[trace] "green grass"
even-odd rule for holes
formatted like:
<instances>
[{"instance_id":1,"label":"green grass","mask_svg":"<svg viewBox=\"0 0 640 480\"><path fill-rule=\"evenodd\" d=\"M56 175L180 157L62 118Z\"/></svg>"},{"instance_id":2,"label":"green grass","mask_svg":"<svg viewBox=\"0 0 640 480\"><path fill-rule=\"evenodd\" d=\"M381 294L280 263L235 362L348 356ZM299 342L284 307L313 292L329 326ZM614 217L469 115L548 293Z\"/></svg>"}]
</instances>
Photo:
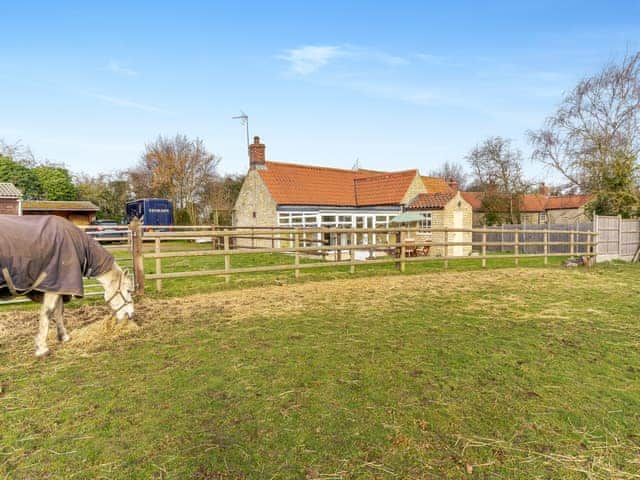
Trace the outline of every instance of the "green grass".
<instances>
[{"instance_id":1,"label":"green grass","mask_svg":"<svg viewBox=\"0 0 640 480\"><path fill-rule=\"evenodd\" d=\"M106 341L87 347L64 345L45 361L31 360L31 340L23 336L0 347L0 478L192 478L197 479L456 478L634 478L640 471L640 342L638 266L616 265L574 270L530 268L479 271L451 261L449 272L435 271L421 275L369 275L363 267L362 278L304 282L247 289L236 288L207 295L149 300L139 306L145 327L112 343Z\"/></svg>"},{"instance_id":2,"label":"green grass","mask_svg":"<svg viewBox=\"0 0 640 480\"><path fill-rule=\"evenodd\" d=\"M293 271L233 274L230 283L225 283L223 276L214 276L192 277L188 279L164 279L162 297L171 296L181 296L196 293L287 283L385 275L400 275L394 264L369 264L365 261L357 263L355 274L349 274L349 266L334 266L318 257L302 257L300 263L324 263L326 267L300 270L300 278L295 279ZM215 256L162 258L162 273L204 270L224 270L224 259L222 255ZM243 268L257 266L292 265L294 261L293 255L278 253L250 253L231 255L231 268ZM406 263L406 275L443 271L444 261L436 258L429 258L429 260ZM478 270L482 268L481 260L470 256L448 261L448 269L456 271ZM487 268L507 268L516 266L513 259L505 258L487 259ZM169 247L180 251L210 249L208 244L180 243ZM519 259L519 267L544 267L544 259L539 257L532 257ZM155 273L155 259L145 259L145 273ZM549 257L547 266L558 266L568 257ZM146 287L149 294L155 295L155 281L146 281Z\"/></svg>"}]
</instances>

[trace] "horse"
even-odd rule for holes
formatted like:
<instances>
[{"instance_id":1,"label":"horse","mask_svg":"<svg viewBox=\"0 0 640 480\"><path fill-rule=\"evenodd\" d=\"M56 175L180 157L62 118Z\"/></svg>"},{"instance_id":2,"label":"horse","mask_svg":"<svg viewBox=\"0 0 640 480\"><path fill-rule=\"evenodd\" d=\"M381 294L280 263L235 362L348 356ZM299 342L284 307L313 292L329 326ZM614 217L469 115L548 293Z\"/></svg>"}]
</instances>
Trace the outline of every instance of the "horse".
<instances>
[{"instance_id":1,"label":"horse","mask_svg":"<svg viewBox=\"0 0 640 480\"><path fill-rule=\"evenodd\" d=\"M134 320L135 312L133 297L133 284L128 275L115 261L112 255L94 239L66 219L54 216L28 216L0 215L0 301L24 295L33 301L41 304L38 333L35 337L35 357L43 357L49 354L47 339L49 324L52 319L56 319L57 337L60 342L68 342L71 338L66 329L64 319L64 304L75 298L84 297L83 277L95 278L104 289L104 298L118 321Z\"/></svg>"}]
</instances>

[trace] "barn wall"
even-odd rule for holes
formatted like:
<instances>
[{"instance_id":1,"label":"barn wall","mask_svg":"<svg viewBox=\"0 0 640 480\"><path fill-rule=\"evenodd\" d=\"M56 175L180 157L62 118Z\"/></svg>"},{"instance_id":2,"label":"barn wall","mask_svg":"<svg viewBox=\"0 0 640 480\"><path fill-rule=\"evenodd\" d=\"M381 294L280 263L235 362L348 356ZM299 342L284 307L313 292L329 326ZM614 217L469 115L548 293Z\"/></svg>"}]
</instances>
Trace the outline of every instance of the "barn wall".
<instances>
[{"instance_id":1,"label":"barn wall","mask_svg":"<svg viewBox=\"0 0 640 480\"><path fill-rule=\"evenodd\" d=\"M95 212L85 212L63 211L39 210L30 210L22 212L25 215L52 215L64 218L70 221L76 225L88 225L97 218Z\"/></svg>"},{"instance_id":2,"label":"barn wall","mask_svg":"<svg viewBox=\"0 0 640 480\"><path fill-rule=\"evenodd\" d=\"M0 198L0 214L19 215L19 200L16 199Z\"/></svg>"}]
</instances>

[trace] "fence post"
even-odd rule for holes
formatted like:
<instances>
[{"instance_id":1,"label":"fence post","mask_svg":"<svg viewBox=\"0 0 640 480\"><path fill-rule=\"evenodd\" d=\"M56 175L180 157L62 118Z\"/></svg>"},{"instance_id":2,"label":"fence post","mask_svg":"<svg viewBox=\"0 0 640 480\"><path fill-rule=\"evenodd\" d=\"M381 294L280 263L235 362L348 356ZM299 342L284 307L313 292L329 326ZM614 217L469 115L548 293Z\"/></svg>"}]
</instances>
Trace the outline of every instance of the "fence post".
<instances>
[{"instance_id":1,"label":"fence post","mask_svg":"<svg viewBox=\"0 0 640 480\"><path fill-rule=\"evenodd\" d=\"M570 236L570 255L573 256L574 256L575 252L575 232L573 231L571 231Z\"/></svg>"},{"instance_id":2,"label":"fence post","mask_svg":"<svg viewBox=\"0 0 640 480\"><path fill-rule=\"evenodd\" d=\"M355 250L356 242L357 236L356 238L356 233L352 233L351 235L352 237L350 253L350 272L351 274L355 273Z\"/></svg>"},{"instance_id":3,"label":"fence post","mask_svg":"<svg viewBox=\"0 0 640 480\"><path fill-rule=\"evenodd\" d=\"M544 231L544 264L547 265L548 263L548 231L546 228Z\"/></svg>"},{"instance_id":4,"label":"fence post","mask_svg":"<svg viewBox=\"0 0 640 480\"><path fill-rule=\"evenodd\" d=\"M500 252L503 253L504 253L504 224L505 223L501 224L501 229Z\"/></svg>"},{"instance_id":5,"label":"fence post","mask_svg":"<svg viewBox=\"0 0 640 480\"><path fill-rule=\"evenodd\" d=\"M299 254L300 240L299 233L296 229L296 231L294 234L294 265L297 267L300 265L300 252ZM299 268L296 268L294 272L295 279L299 278L300 272Z\"/></svg>"},{"instance_id":6,"label":"fence post","mask_svg":"<svg viewBox=\"0 0 640 480\"><path fill-rule=\"evenodd\" d=\"M486 262L487 242L487 230L486 226L483 227L482 240L482 248L481 253L483 258L482 259L482 267L486 267Z\"/></svg>"},{"instance_id":7,"label":"fence post","mask_svg":"<svg viewBox=\"0 0 640 480\"><path fill-rule=\"evenodd\" d=\"M405 272L405 265L406 251L405 242L406 232L401 230L400 235L400 270L401 272Z\"/></svg>"},{"instance_id":8,"label":"fence post","mask_svg":"<svg viewBox=\"0 0 640 480\"><path fill-rule=\"evenodd\" d=\"M595 246L591 245L593 236L587 234L587 240L588 244L586 247L586 252L591 254L591 252L595 253L594 261L597 263L598 245ZM594 213L593 228L593 232L598 234L599 230L599 224L598 215ZM599 243L599 236L598 241Z\"/></svg>"},{"instance_id":9,"label":"fence post","mask_svg":"<svg viewBox=\"0 0 640 480\"><path fill-rule=\"evenodd\" d=\"M448 227L444 226L444 254L445 258L444 263L444 269L448 268L448 259L449 253L448 240L449 242L448 233Z\"/></svg>"},{"instance_id":10,"label":"fence post","mask_svg":"<svg viewBox=\"0 0 640 480\"><path fill-rule=\"evenodd\" d=\"M519 265L519 229L515 228L514 242L515 266Z\"/></svg>"},{"instance_id":11,"label":"fence post","mask_svg":"<svg viewBox=\"0 0 640 480\"><path fill-rule=\"evenodd\" d=\"M618 242L617 255L619 259L622 255L622 219L621 215L617 216L618 232Z\"/></svg>"},{"instance_id":12,"label":"fence post","mask_svg":"<svg viewBox=\"0 0 640 480\"><path fill-rule=\"evenodd\" d=\"M158 274L162 273L161 258L156 257L155 262L155 273ZM157 254L161 253L161 239L156 237L155 242L155 253ZM156 291L161 293L162 289L162 279L156 279Z\"/></svg>"},{"instance_id":13,"label":"fence post","mask_svg":"<svg viewBox=\"0 0 640 480\"><path fill-rule=\"evenodd\" d=\"M224 267L225 271L229 271L231 267L231 259L228 253L230 249L230 240L227 229L224 229L223 244L225 253L224 258ZM229 274L224 274L225 283L229 283L231 279Z\"/></svg>"},{"instance_id":14,"label":"fence post","mask_svg":"<svg viewBox=\"0 0 640 480\"><path fill-rule=\"evenodd\" d=\"M139 295L144 295L145 291L144 286L144 263L142 253L142 237L143 233L141 224L138 218L134 218L129 225L129 229L132 241L132 251L134 275L135 293Z\"/></svg>"}]
</instances>

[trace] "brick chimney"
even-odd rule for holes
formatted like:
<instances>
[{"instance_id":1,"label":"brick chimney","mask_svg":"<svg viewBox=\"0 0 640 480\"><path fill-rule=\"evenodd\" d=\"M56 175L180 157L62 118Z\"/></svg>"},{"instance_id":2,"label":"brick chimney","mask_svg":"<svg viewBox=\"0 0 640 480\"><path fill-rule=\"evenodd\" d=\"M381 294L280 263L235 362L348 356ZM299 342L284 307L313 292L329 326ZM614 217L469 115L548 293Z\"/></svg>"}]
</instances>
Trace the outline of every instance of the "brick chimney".
<instances>
[{"instance_id":1,"label":"brick chimney","mask_svg":"<svg viewBox=\"0 0 640 480\"><path fill-rule=\"evenodd\" d=\"M548 186L543 182L541 182L539 187L538 192L540 195L547 196L549 196L550 192L550 190Z\"/></svg>"},{"instance_id":2,"label":"brick chimney","mask_svg":"<svg viewBox=\"0 0 640 480\"><path fill-rule=\"evenodd\" d=\"M259 136L254 136L253 143L249 145L249 150L250 170L262 169L266 169L266 154L265 152L266 146L260 142Z\"/></svg>"},{"instance_id":3,"label":"brick chimney","mask_svg":"<svg viewBox=\"0 0 640 480\"><path fill-rule=\"evenodd\" d=\"M459 186L457 180L453 178L449 178L447 181L447 183L449 187L452 191L456 192L459 190Z\"/></svg>"}]
</instances>

